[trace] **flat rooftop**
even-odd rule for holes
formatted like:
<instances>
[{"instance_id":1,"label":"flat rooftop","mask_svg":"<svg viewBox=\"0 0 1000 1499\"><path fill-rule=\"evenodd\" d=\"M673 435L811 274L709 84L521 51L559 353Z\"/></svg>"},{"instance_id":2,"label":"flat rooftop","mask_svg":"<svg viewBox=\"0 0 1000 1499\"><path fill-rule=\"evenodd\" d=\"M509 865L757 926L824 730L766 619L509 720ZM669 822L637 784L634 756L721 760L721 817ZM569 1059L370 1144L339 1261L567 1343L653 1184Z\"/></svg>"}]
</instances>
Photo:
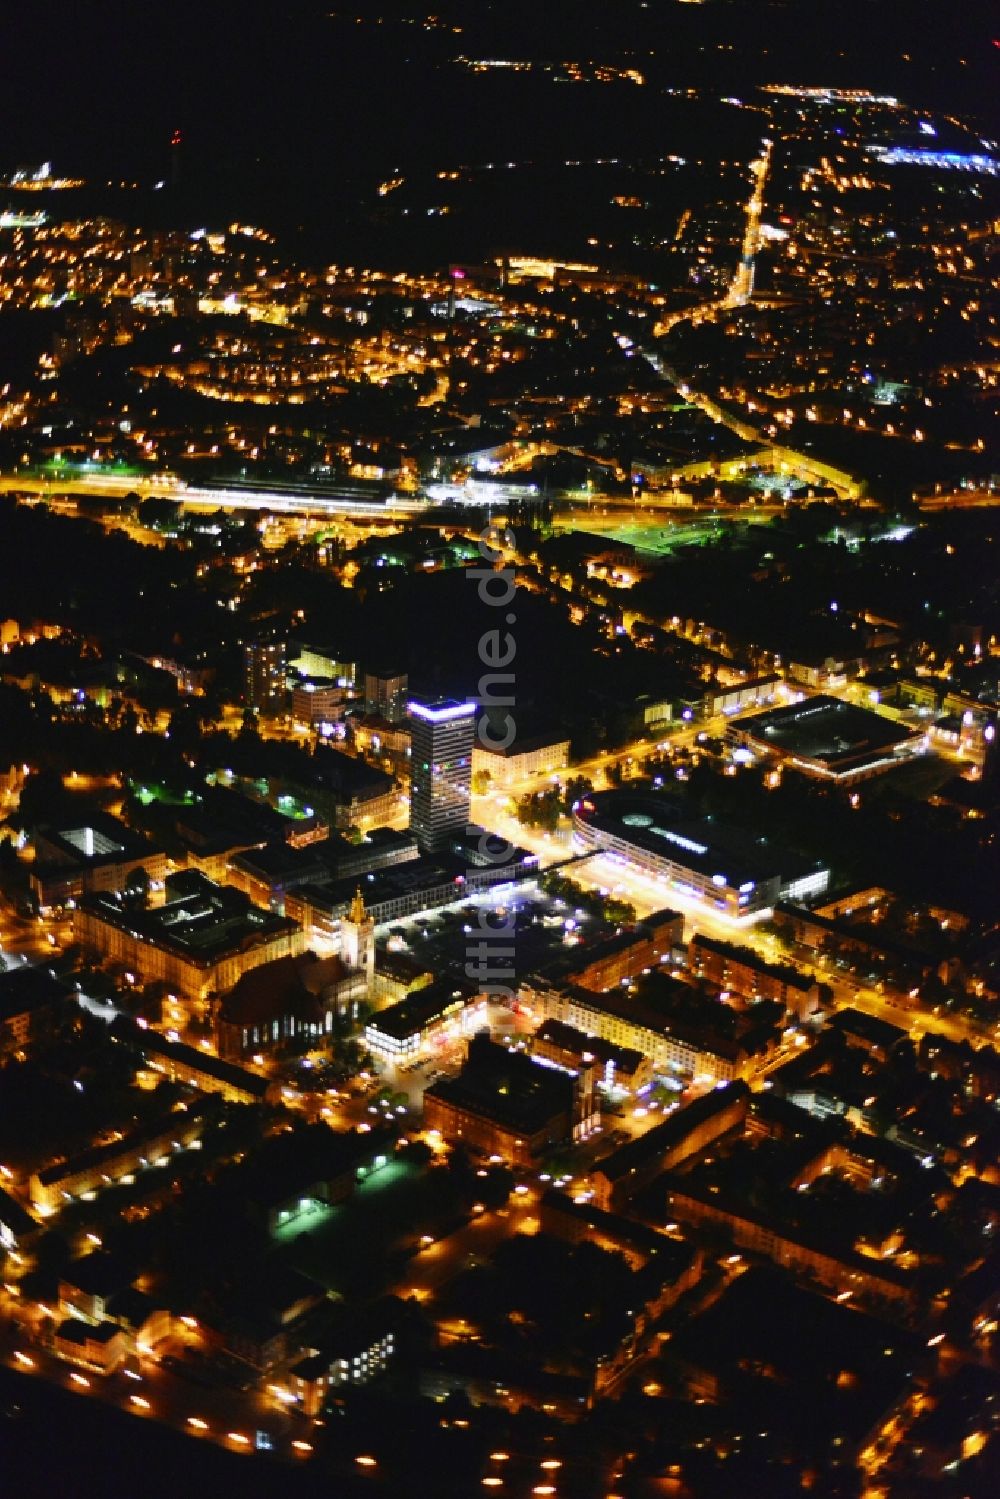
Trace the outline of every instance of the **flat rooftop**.
<instances>
[{"instance_id":1,"label":"flat rooftop","mask_svg":"<svg viewBox=\"0 0 1000 1499\"><path fill-rule=\"evenodd\" d=\"M734 720L731 728L738 734L744 734L782 756L816 762L837 772L890 754L918 737L910 729L866 708L847 703L828 695L817 695L799 703L780 707Z\"/></svg>"},{"instance_id":2,"label":"flat rooftop","mask_svg":"<svg viewBox=\"0 0 1000 1499\"><path fill-rule=\"evenodd\" d=\"M455 885L457 899L464 898L464 888L455 871L432 857L422 856L386 868L369 871L362 876L356 875L311 881L300 888L299 894L317 906L337 913L350 904L360 884L366 907L372 909L387 901L401 898L425 889L429 892L450 882Z\"/></svg>"},{"instance_id":3,"label":"flat rooftop","mask_svg":"<svg viewBox=\"0 0 1000 1499\"><path fill-rule=\"evenodd\" d=\"M149 909L107 893L94 894L81 900L79 909L162 950L169 951L189 962L210 966L227 956L297 930L296 923L258 908L242 893L230 887L219 886L193 870L168 878L165 904Z\"/></svg>"},{"instance_id":4,"label":"flat rooftop","mask_svg":"<svg viewBox=\"0 0 1000 1499\"><path fill-rule=\"evenodd\" d=\"M528 753L559 747L570 742L569 731L553 730L527 736L518 735L509 745L496 747L476 744L477 751L502 759L512 759Z\"/></svg>"},{"instance_id":5,"label":"flat rooftop","mask_svg":"<svg viewBox=\"0 0 1000 1499\"><path fill-rule=\"evenodd\" d=\"M724 870L721 882L732 887L752 886L790 873L784 866L793 861L783 849L780 856L767 840L709 819L683 818L676 802L669 795L653 790L626 789L590 793L573 808L580 821L650 853L711 877Z\"/></svg>"},{"instance_id":6,"label":"flat rooftop","mask_svg":"<svg viewBox=\"0 0 1000 1499\"><path fill-rule=\"evenodd\" d=\"M442 905L441 892L453 886L455 902L464 900L489 884L502 885L530 877L520 865L535 858L525 850L513 845L510 861L497 865L484 858L478 864L475 856L463 858L444 851L404 860L386 867L363 871L359 869L351 875L307 882L296 892L318 908L338 917L349 905L360 885L366 907L381 921L380 909L384 904L399 900L427 898L429 905Z\"/></svg>"},{"instance_id":7,"label":"flat rooftop","mask_svg":"<svg viewBox=\"0 0 1000 1499\"><path fill-rule=\"evenodd\" d=\"M437 698L428 700L411 699L406 706L409 716L435 724L440 724L474 717L477 710L475 702L447 698Z\"/></svg>"},{"instance_id":8,"label":"flat rooftop","mask_svg":"<svg viewBox=\"0 0 1000 1499\"><path fill-rule=\"evenodd\" d=\"M68 822L62 825L42 824L35 829L33 835L40 863L75 868L149 857L160 852L151 842L112 816L94 811L78 823Z\"/></svg>"},{"instance_id":9,"label":"flat rooftop","mask_svg":"<svg viewBox=\"0 0 1000 1499\"><path fill-rule=\"evenodd\" d=\"M566 1074L540 1066L521 1053L515 1053L482 1037L476 1037L470 1046L467 1059L459 1076L441 1079L426 1090L425 1095L492 1121L502 1128L529 1135L547 1126L553 1117L572 1108L574 1093L573 1080Z\"/></svg>"},{"instance_id":10,"label":"flat rooftop","mask_svg":"<svg viewBox=\"0 0 1000 1499\"><path fill-rule=\"evenodd\" d=\"M410 992L402 999L375 1014L368 1023L370 1027L401 1042L441 1018L450 1011L463 1007L475 998L477 991L475 983L454 978L444 978Z\"/></svg>"}]
</instances>

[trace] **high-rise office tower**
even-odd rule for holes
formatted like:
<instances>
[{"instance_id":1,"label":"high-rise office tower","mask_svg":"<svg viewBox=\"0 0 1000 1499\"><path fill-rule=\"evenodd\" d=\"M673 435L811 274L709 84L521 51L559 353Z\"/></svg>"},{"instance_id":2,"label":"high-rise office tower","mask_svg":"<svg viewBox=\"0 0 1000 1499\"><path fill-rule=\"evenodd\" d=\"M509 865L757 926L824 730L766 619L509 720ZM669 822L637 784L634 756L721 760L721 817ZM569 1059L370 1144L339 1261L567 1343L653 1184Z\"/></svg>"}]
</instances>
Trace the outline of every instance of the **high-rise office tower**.
<instances>
[{"instance_id":1,"label":"high-rise office tower","mask_svg":"<svg viewBox=\"0 0 1000 1499\"><path fill-rule=\"evenodd\" d=\"M471 795L471 766L476 710L475 703L437 699L424 702L411 700L408 705L411 733L410 826L422 850L432 851L442 848L452 838L464 834L470 819Z\"/></svg>"},{"instance_id":2,"label":"high-rise office tower","mask_svg":"<svg viewBox=\"0 0 1000 1499\"><path fill-rule=\"evenodd\" d=\"M399 723L406 718L408 679L407 673L380 669L370 669L365 672L364 687L365 713L377 716L392 724Z\"/></svg>"},{"instance_id":3,"label":"high-rise office tower","mask_svg":"<svg viewBox=\"0 0 1000 1499\"><path fill-rule=\"evenodd\" d=\"M244 646L244 703L258 714L271 715L282 713L286 705L286 650L284 642L272 641L253 641Z\"/></svg>"}]
</instances>

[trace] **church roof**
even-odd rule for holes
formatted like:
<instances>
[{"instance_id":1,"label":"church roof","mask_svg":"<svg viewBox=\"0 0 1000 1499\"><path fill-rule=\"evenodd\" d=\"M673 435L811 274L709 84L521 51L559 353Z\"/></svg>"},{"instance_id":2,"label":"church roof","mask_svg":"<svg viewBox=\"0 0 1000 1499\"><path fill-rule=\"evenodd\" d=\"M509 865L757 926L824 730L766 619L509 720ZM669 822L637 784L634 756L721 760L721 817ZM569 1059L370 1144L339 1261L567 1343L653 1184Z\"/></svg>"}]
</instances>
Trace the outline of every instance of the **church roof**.
<instances>
[{"instance_id":1,"label":"church roof","mask_svg":"<svg viewBox=\"0 0 1000 1499\"><path fill-rule=\"evenodd\" d=\"M244 973L220 1007L220 1019L224 1022L241 1026L256 1025L291 1013L303 1021L316 1021L322 1016L324 997L352 975L338 955L322 958L310 952L295 957L285 956Z\"/></svg>"}]
</instances>

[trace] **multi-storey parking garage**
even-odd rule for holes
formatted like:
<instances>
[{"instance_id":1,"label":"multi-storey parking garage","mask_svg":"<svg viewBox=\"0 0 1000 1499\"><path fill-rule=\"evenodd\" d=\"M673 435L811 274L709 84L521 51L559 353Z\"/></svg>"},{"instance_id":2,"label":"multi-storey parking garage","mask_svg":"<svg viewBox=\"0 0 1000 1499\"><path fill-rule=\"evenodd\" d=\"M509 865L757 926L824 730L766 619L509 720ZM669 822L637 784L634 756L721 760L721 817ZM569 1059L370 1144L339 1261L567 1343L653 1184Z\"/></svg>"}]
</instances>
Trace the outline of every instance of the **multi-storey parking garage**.
<instances>
[{"instance_id":1,"label":"multi-storey parking garage","mask_svg":"<svg viewBox=\"0 0 1000 1499\"><path fill-rule=\"evenodd\" d=\"M751 833L703 819L683 819L673 799L652 789L592 792L573 808L574 844L579 851L606 854L665 884L665 894L697 903L734 921L749 922L767 915L779 899L801 900L822 892L829 882L829 871L787 851L776 851L766 840Z\"/></svg>"}]
</instances>

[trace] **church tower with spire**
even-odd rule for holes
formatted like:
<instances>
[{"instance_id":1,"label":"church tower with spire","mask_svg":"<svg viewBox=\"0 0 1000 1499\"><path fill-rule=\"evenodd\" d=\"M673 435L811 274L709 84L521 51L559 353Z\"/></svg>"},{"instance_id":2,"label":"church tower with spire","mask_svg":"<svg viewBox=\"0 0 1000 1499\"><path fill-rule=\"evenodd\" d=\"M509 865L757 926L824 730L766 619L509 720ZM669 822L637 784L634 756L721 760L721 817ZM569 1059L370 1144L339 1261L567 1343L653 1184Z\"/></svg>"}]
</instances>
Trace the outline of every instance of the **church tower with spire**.
<instances>
[{"instance_id":1,"label":"church tower with spire","mask_svg":"<svg viewBox=\"0 0 1000 1499\"><path fill-rule=\"evenodd\" d=\"M341 944L341 961L348 970L365 972L366 993L371 993L374 980L375 952L375 922L366 910L360 887L358 887L347 914L340 922Z\"/></svg>"}]
</instances>

